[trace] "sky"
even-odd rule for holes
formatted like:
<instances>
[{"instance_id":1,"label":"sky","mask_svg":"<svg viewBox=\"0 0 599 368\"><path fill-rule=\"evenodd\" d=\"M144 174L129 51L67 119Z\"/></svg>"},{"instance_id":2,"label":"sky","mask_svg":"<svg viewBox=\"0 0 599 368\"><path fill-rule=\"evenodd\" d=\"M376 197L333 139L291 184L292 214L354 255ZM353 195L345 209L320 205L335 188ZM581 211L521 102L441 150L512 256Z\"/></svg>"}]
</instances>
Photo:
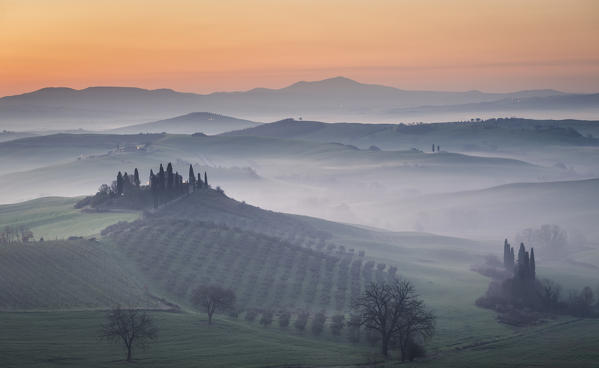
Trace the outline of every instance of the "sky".
<instances>
[{"instance_id":1,"label":"sky","mask_svg":"<svg viewBox=\"0 0 599 368\"><path fill-rule=\"evenodd\" d=\"M599 0L303 0L142 0L0 0L0 95L17 94L49 86L80 88L100 85L163 88L202 93L250 89L256 87L280 88L300 80L317 80L342 75L366 83L375 83L416 90L477 90L497 92L549 88L572 92L599 92Z\"/></svg>"}]
</instances>

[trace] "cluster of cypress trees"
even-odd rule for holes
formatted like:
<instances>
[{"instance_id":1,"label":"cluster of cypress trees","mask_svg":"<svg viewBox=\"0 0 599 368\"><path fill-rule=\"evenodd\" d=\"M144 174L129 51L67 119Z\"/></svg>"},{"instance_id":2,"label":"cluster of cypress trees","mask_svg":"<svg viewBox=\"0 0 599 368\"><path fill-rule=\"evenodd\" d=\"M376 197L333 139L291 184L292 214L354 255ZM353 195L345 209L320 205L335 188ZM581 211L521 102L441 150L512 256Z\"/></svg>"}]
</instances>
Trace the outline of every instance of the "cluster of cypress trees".
<instances>
[{"instance_id":1,"label":"cluster of cypress trees","mask_svg":"<svg viewBox=\"0 0 599 368\"><path fill-rule=\"evenodd\" d=\"M140 184L139 173L137 168L135 168L133 176L129 176L127 172L123 174L119 171L116 178L116 186L115 191L117 195L121 195L128 191L132 188L140 189Z\"/></svg>"},{"instance_id":2,"label":"cluster of cypress trees","mask_svg":"<svg viewBox=\"0 0 599 368\"><path fill-rule=\"evenodd\" d=\"M518 253L518 258L516 263L513 246L512 248L505 238L504 245L504 267L509 271L514 273L515 278L522 280L536 280L536 268L534 252L532 247L529 252L527 251L523 243L521 243Z\"/></svg>"},{"instance_id":3,"label":"cluster of cypress trees","mask_svg":"<svg viewBox=\"0 0 599 368\"><path fill-rule=\"evenodd\" d=\"M196 177L191 163L189 166L189 176L187 181L184 181L183 176L173 170L173 165L169 162L165 170L162 163L160 165L156 175L151 168L149 175L149 186L141 186L138 169L136 167L133 175L128 175L127 171L124 174L119 171L110 191L115 195L119 196L135 197L134 193L140 193L145 190L149 189L152 195L155 207L160 204L167 202L177 197L202 188L209 188L207 175L204 171L203 178L200 172Z\"/></svg>"}]
</instances>

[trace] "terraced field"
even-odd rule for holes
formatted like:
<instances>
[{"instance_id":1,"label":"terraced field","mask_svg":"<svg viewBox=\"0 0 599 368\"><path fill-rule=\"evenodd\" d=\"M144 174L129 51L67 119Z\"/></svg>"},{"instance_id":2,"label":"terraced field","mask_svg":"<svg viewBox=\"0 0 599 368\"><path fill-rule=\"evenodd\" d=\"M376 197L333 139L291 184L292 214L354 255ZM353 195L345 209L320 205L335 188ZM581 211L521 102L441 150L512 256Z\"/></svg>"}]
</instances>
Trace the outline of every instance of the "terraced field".
<instances>
[{"instance_id":1,"label":"terraced field","mask_svg":"<svg viewBox=\"0 0 599 368\"><path fill-rule=\"evenodd\" d=\"M284 240L258 233L204 222L161 217L137 221L131 224L111 226L105 233L128 258L134 260L143 274L172 298L185 302L195 287L207 284L218 284L235 290L242 308L323 310L343 312L348 310L351 299L358 296L366 283L393 277L397 271L396 266L377 263L362 252L355 252L317 238L301 237Z\"/></svg>"},{"instance_id":2,"label":"terraced field","mask_svg":"<svg viewBox=\"0 0 599 368\"><path fill-rule=\"evenodd\" d=\"M0 310L36 310L86 308L92 309L109 307L116 304L149 306L158 307L157 303L149 299L145 294L142 283L132 274L130 265L118 252L96 241L84 240L75 240L71 241L48 241L23 244L18 243L0 245L0 306Z\"/></svg>"}]
</instances>

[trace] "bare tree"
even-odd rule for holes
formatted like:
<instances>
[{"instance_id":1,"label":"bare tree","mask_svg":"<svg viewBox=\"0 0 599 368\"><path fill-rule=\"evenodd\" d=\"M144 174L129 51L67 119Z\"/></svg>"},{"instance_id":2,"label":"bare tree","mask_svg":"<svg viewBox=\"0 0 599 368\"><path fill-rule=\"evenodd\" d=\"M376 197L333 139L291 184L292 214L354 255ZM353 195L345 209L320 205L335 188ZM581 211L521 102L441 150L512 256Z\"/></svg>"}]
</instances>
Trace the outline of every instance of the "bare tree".
<instances>
[{"instance_id":1,"label":"bare tree","mask_svg":"<svg viewBox=\"0 0 599 368\"><path fill-rule=\"evenodd\" d=\"M109 311L106 316L106 321L102 326L100 338L115 342L122 341L127 351L127 361L131 362L134 345L145 349L150 340L156 339L158 334L158 330L150 316L146 312L135 309L122 309L119 305Z\"/></svg>"},{"instance_id":2,"label":"bare tree","mask_svg":"<svg viewBox=\"0 0 599 368\"><path fill-rule=\"evenodd\" d=\"M381 351L384 356L388 356L388 351L393 341L400 348L402 361L410 358L408 349L411 343L419 339L423 340L432 336L434 332L434 315L426 309L423 301L419 299L412 284L408 281L396 279L390 282L372 283L366 288L363 294L352 302L352 306L355 312L359 317L359 323L369 330L375 330L381 337Z\"/></svg>"},{"instance_id":3,"label":"bare tree","mask_svg":"<svg viewBox=\"0 0 599 368\"><path fill-rule=\"evenodd\" d=\"M201 286L195 290L192 296L192 303L197 306L202 308L208 315L208 321L210 325L212 322L212 317L216 310L228 310L234 307L236 298L235 294L232 290L223 288L215 285L210 285L206 286Z\"/></svg>"}]
</instances>

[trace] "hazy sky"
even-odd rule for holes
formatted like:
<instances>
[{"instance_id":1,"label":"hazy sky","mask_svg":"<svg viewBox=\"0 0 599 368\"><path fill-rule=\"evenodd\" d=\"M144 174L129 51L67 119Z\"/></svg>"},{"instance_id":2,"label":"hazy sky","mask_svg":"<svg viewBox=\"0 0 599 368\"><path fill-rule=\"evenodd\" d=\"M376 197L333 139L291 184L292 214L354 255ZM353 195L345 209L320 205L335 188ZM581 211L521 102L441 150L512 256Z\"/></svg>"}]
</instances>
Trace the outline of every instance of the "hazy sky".
<instances>
[{"instance_id":1,"label":"hazy sky","mask_svg":"<svg viewBox=\"0 0 599 368\"><path fill-rule=\"evenodd\" d=\"M278 88L299 80L313 80L342 75L364 82L385 84L410 89L469 90L501 91L538 88L554 88L568 91L599 92L599 0L359 0L171 0L167 1L137 0L0 0L0 95L14 94L49 86L87 87L93 85L124 85L198 92L246 89L259 86Z\"/></svg>"}]
</instances>

